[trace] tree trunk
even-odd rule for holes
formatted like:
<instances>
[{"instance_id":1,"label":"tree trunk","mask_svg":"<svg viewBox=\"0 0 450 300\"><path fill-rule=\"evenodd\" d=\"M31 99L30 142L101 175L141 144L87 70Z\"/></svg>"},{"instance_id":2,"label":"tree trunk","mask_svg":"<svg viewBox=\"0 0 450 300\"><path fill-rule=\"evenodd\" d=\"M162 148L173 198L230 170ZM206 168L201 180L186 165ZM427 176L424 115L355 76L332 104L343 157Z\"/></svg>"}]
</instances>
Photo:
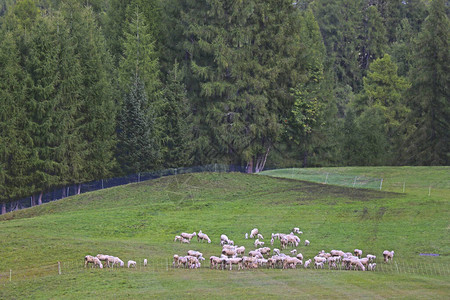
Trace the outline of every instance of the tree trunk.
<instances>
[{"instance_id":1,"label":"tree trunk","mask_svg":"<svg viewBox=\"0 0 450 300\"><path fill-rule=\"evenodd\" d=\"M61 199L65 198L66 196L66 188L65 185L62 189L62 195Z\"/></svg>"},{"instance_id":2,"label":"tree trunk","mask_svg":"<svg viewBox=\"0 0 450 300\"><path fill-rule=\"evenodd\" d=\"M252 158L248 161L247 166L246 174L247 173L253 173L253 158Z\"/></svg>"},{"instance_id":3,"label":"tree trunk","mask_svg":"<svg viewBox=\"0 0 450 300\"><path fill-rule=\"evenodd\" d=\"M38 199L38 205L42 205L42 199L43 193L42 190L39 194Z\"/></svg>"},{"instance_id":4,"label":"tree trunk","mask_svg":"<svg viewBox=\"0 0 450 300\"><path fill-rule=\"evenodd\" d=\"M33 195L31 197L31 207L35 206L36 204L36 197L37 196Z\"/></svg>"},{"instance_id":5,"label":"tree trunk","mask_svg":"<svg viewBox=\"0 0 450 300\"><path fill-rule=\"evenodd\" d=\"M255 169L255 173L259 173L260 172L264 169L268 154L269 154L270 150L270 146L268 146L267 150L264 156L259 156L261 157L257 158Z\"/></svg>"},{"instance_id":6,"label":"tree trunk","mask_svg":"<svg viewBox=\"0 0 450 300\"><path fill-rule=\"evenodd\" d=\"M2 204L2 214L6 214L6 204L4 201Z\"/></svg>"},{"instance_id":7,"label":"tree trunk","mask_svg":"<svg viewBox=\"0 0 450 300\"><path fill-rule=\"evenodd\" d=\"M306 168L307 167L308 159L308 152L305 150L303 157L303 168Z\"/></svg>"},{"instance_id":8,"label":"tree trunk","mask_svg":"<svg viewBox=\"0 0 450 300\"><path fill-rule=\"evenodd\" d=\"M77 184L77 194L78 196L81 192L81 183L79 184Z\"/></svg>"}]
</instances>

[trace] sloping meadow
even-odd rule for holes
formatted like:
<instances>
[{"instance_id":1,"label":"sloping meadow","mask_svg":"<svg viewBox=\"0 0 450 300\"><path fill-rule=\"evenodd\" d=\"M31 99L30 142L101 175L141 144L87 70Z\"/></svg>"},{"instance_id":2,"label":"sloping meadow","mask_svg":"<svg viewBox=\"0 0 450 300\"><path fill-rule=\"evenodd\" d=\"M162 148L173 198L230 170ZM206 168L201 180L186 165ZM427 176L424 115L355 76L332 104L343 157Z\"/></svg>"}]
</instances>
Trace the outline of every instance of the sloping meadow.
<instances>
[{"instance_id":1,"label":"sloping meadow","mask_svg":"<svg viewBox=\"0 0 450 300\"><path fill-rule=\"evenodd\" d=\"M428 196L383 192L365 189L354 189L295 180L234 173L204 173L173 176L84 194L32 208L0 216L0 298L51 297L85 298L90 297L166 297L204 298L233 296L240 297L273 297L302 295L349 298L356 296L367 297L416 297L447 298L449 294L449 210L449 200L439 196ZM313 258L319 251L363 249L363 256L370 253L378 256L376 272L363 272L339 270L317 270L300 267L295 270L264 269L237 271L210 270L208 259L196 270L175 269L171 266L173 254L185 255L189 249L201 251L207 259L210 255L221 255L220 235L225 234L238 245L244 245L247 250L254 249L253 240L246 240L244 235L257 227L269 248L271 233L289 233L294 226L303 231L300 245L296 248L306 259ZM84 256L100 253L118 256L124 261L133 260L139 262L136 269L95 269L83 267ZM183 232L197 232L201 230L209 235L213 243L199 243L195 237L190 244L181 244L173 241L175 236ZM388 265L382 262L382 250L395 250L394 261ZM421 253L440 254L440 256L420 256ZM141 264L145 257L150 264L146 267ZM310 246L304 246L305 238L311 242ZM280 248L279 240L272 247Z\"/></svg>"}]
</instances>

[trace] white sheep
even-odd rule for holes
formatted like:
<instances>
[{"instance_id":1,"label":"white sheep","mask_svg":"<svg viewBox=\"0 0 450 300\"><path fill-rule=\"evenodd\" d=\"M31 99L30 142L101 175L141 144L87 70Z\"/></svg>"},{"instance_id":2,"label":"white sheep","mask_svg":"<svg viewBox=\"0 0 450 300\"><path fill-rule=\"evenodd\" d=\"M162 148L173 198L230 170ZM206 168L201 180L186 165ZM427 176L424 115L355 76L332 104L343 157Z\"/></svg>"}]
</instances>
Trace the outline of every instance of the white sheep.
<instances>
[{"instance_id":1,"label":"white sheep","mask_svg":"<svg viewBox=\"0 0 450 300\"><path fill-rule=\"evenodd\" d=\"M368 254L366 257L368 258L370 262L374 262L376 258L376 256L374 255Z\"/></svg>"},{"instance_id":2,"label":"white sheep","mask_svg":"<svg viewBox=\"0 0 450 300\"><path fill-rule=\"evenodd\" d=\"M91 263L95 265L94 260L94 256L88 255L86 255L84 259L85 261L84 267L85 266L86 268L88 264Z\"/></svg>"},{"instance_id":3,"label":"white sheep","mask_svg":"<svg viewBox=\"0 0 450 300\"><path fill-rule=\"evenodd\" d=\"M390 259L392 261L393 260L394 252L395 251L390 251L386 250L383 252L384 262L389 262Z\"/></svg>"},{"instance_id":4,"label":"white sheep","mask_svg":"<svg viewBox=\"0 0 450 300\"><path fill-rule=\"evenodd\" d=\"M105 261L105 262L108 267L110 266L109 263L109 257L111 256L107 255L99 254L96 256L100 261Z\"/></svg>"},{"instance_id":5,"label":"white sheep","mask_svg":"<svg viewBox=\"0 0 450 300\"><path fill-rule=\"evenodd\" d=\"M354 252L355 256L356 256L360 258L361 258L362 254L362 250L358 249L355 249Z\"/></svg>"},{"instance_id":6,"label":"white sheep","mask_svg":"<svg viewBox=\"0 0 450 300\"><path fill-rule=\"evenodd\" d=\"M174 242L179 241L180 243L183 239L184 238L178 235L176 235L174 239Z\"/></svg>"},{"instance_id":7,"label":"white sheep","mask_svg":"<svg viewBox=\"0 0 450 300\"><path fill-rule=\"evenodd\" d=\"M144 259L143 264L145 266L147 266L148 262L148 260L146 259Z\"/></svg>"},{"instance_id":8,"label":"white sheep","mask_svg":"<svg viewBox=\"0 0 450 300\"><path fill-rule=\"evenodd\" d=\"M248 233L245 233L245 239L248 239Z\"/></svg>"},{"instance_id":9,"label":"white sheep","mask_svg":"<svg viewBox=\"0 0 450 300\"><path fill-rule=\"evenodd\" d=\"M265 243L258 240L260 239L256 239L254 243L255 248L257 248L259 246L263 246L264 244Z\"/></svg>"},{"instance_id":10,"label":"white sheep","mask_svg":"<svg viewBox=\"0 0 450 300\"><path fill-rule=\"evenodd\" d=\"M279 255L280 255L280 250L276 248L274 248L273 251L274 254Z\"/></svg>"},{"instance_id":11,"label":"white sheep","mask_svg":"<svg viewBox=\"0 0 450 300\"><path fill-rule=\"evenodd\" d=\"M196 232L194 232L191 234L183 232L182 234L181 232L181 237L182 237L189 240L190 241L193 237L197 235Z\"/></svg>"},{"instance_id":12,"label":"white sheep","mask_svg":"<svg viewBox=\"0 0 450 300\"><path fill-rule=\"evenodd\" d=\"M309 246L310 245L310 241L309 240L305 240L305 246Z\"/></svg>"},{"instance_id":13,"label":"white sheep","mask_svg":"<svg viewBox=\"0 0 450 300\"><path fill-rule=\"evenodd\" d=\"M250 238L255 238L259 232L260 231L256 228L255 227L252 231L251 229Z\"/></svg>"},{"instance_id":14,"label":"white sheep","mask_svg":"<svg viewBox=\"0 0 450 300\"><path fill-rule=\"evenodd\" d=\"M261 235L263 234L258 233L257 236L257 238L262 240L263 239L265 238Z\"/></svg>"},{"instance_id":15,"label":"white sheep","mask_svg":"<svg viewBox=\"0 0 450 300\"><path fill-rule=\"evenodd\" d=\"M128 264L128 268L133 267L135 268L136 266L136 261L130 260L129 259L127 266Z\"/></svg>"},{"instance_id":16,"label":"white sheep","mask_svg":"<svg viewBox=\"0 0 450 300\"><path fill-rule=\"evenodd\" d=\"M304 268L308 268L311 262L312 262L311 259L307 259L309 260L305 261L304 266Z\"/></svg>"},{"instance_id":17,"label":"white sheep","mask_svg":"<svg viewBox=\"0 0 450 300\"><path fill-rule=\"evenodd\" d=\"M297 254L297 250L295 249L294 249L289 252L293 255L296 255Z\"/></svg>"},{"instance_id":18,"label":"white sheep","mask_svg":"<svg viewBox=\"0 0 450 300\"><path fill-rule=\"evenodd\" d=\"M189 255L187 256L192 256L197 258L202 257L203 257L203 254L201 252L193 250L188 250L187 254Z\"/></svg>"},{"instance_id":19,"label":"white sheep","mask_svg":"<svg viewBox=\"0 0 450 300\"><path fill-rule=\"evenodd\" d=\"M239 246L241 247L236 247L235 250L238 255L245 255L245 247L243 246Z\"/></svg>"},{"instance_id":20,"label":"white sheep","mask_svg":"<svg viewBox=\"0 0 450 300\"><path fill-rule=\"evenodd\" d=\"M99 258L95 257L94 258L94 266L97 266L101 269L103 269L103 266Z\"/></svg>"},{"instance_id":21,"label":"white sheep","mask_svg":"<svg viewBox=\"0 0 450 300\"><path fill-rule=\"evenodd\" d=\"M318 262L316 261L314 265L315 268L319 268L323 269L324 265L324 262Z\"/></svg>"},{"instance_id":22,"label":"white sheep","mask_svg":"<svg viewBox=\"0 0 450 300\"><path fill-rule=\"evenodd\" d=\"M273 239L272 237L270 242L273 247L274 241L274 237Z\"/></svg>"},{"instance_id":23,"label":"white sheep","mask_svg":"<svg viewBox=\"0 0 450 300\"><path fill-rule=\"evenodd\" d=\"M372 263L368 265L368 270L371 271L375 271L376 265L376 263Z\"/></svg>"},{"instance_id":24,"label":"white sheep","mask_svg":"<svg viewBox=\"0 0 450 300\"><path fill-rule=\"evenodd\" d=\"M203 233L202 233L201 229L197 235L197 240L200 241L201 239L202 243L204 239L205 240L209 243L211 243L211 241L207 234Z\"/></svg>"},{"instance_id":25,"label":"white sheep","mask_svg":"<svg viewBox=\"0 0 450 300\"><path fill-rule=\"evenodd\" d=\"M300 253L299 252L296 256L297 258L303 261L303 255Z\"/></svg>"}]
</instances>

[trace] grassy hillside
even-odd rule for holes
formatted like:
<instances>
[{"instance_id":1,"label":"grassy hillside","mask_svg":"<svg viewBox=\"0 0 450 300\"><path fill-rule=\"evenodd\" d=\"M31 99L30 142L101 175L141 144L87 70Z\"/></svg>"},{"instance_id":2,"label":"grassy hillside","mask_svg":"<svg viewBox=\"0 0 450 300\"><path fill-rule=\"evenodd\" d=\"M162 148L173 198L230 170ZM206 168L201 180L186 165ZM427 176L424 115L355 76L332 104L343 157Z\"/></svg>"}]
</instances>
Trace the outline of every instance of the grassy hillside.
<instances>
[{"instance_id":1,"label":"grassy hillside","mask_svg":"<svg viewBox=\"0 0 450 300\"><path fill-rule=\"evenodd\" d=\"M294 180L233 173L223 174L205 173L180 175L88 193L32 208L0 216L0 298L117 298L156 297L171 298L178 296L188 298L247 297L297 297L301 295L330 298L378 297L419 298L449 298L449 290L449 210L448 186L440 188L447 193L417 194L412 192L403 194L362 189L354 189ZM332 271L328 270L267 270L225 271L209 270L207 262L198 270L183 270L170 268L172 254L184 255L188 249L200 250L207 257L220 254L219 234L226 234L238 244L252 250L252 240L244 240L244 233L255 227L259 228L268 244L272 232L289 232L294 227L300 227L304 233L300 238L311 240L311 247L300 245L297 249L307 258L311 258L320 250L341 249L348 252L356 248L380 257L383 249L395 250L394 264L385 265L379 259L377 272ZM102 253L118 256L125 261L131 259L141 262L148 257L150 264L145 268L139 265L137 269L84 269L82 265L84 255ZM194 240L189 246L173 242L174 235L201 230L211 236L212 244L201 244ZM440 257L422 257L419 253L439 253ZM62 262L62 275L58 275L57 261ZM394 168L390 172L395 175L404 171ZM12 269L12 282L8 281ZM435 174L430 167L428 174Z\"/></svg>"}]
</instances>

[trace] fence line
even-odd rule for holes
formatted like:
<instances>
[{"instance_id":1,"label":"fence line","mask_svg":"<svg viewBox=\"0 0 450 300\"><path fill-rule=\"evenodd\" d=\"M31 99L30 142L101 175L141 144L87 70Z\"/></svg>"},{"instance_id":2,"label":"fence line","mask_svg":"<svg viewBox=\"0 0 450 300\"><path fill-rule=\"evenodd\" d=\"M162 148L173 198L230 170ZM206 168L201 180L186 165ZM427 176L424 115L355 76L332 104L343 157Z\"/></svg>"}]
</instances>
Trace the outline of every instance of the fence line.
<instances>
[{"instance_id":1,"label":"fence line","mask_svg":"<svg viewBox=\"0 0 450 300\"><path fill-rule=\"evenodd\" d=\"M229 172L246 172L246 168L242 166L217 164L210 164L212 165L188 167L174 168L149 172L143 172L115 178L97 180L81 184L80 194L127 184L156 179L167 176L185 174L208 172L214 172L218 173ZM57 188L42 195L42 203L46 203L62 199L77 194L77 184ZM6 212L9 212L26 208L32 207L32 200L30 196L18 200L10 202L6 206Z\"/></svg>"},{"instance_id":2,"label":"fence line","mask_svg":"<svg viewBox=\"0 0 450 300\"><path fill-rule=\"evenodd\" d=\"M92 267L91 263L88 267L84 267L84 263L83 259L77 260L72 260L57 262L27 269L21 269L9 268L3 272L0 272L0 284L5 284L12 281L22 280L26 280L59 274L63 276L67 274L78 274L88 272L171 272L177 269L172 266L172 260L168 258L161 258L149 259L147 267L143 265L143 258L137 261L136 268L118 267L107 268L106 266L102 269ZM439 261L433 262L429 261L425 262L419 262L411 260L394 260L395 261L388 263L378 261L375 271L365 271L368 272L377 272L391 274L410 274L426 276L440 276L445 277L450 276L450 271L447 263ZM333 272L357 272L353 270L346 270L340 266L338 270L329 270ZM207 260L202 263L201 269L209 269L209 262ZM303 271L307 271L300 265L296 270ZM323 271L320 269L316 270L311 266L312 271ZM267 267L260 267L259 269L267 270ZM211 272L221 270L212 269ZM328 271L328 265L324 268ZM237 271L234 267L232 271Z\"/></svg>"}]
</instances>

